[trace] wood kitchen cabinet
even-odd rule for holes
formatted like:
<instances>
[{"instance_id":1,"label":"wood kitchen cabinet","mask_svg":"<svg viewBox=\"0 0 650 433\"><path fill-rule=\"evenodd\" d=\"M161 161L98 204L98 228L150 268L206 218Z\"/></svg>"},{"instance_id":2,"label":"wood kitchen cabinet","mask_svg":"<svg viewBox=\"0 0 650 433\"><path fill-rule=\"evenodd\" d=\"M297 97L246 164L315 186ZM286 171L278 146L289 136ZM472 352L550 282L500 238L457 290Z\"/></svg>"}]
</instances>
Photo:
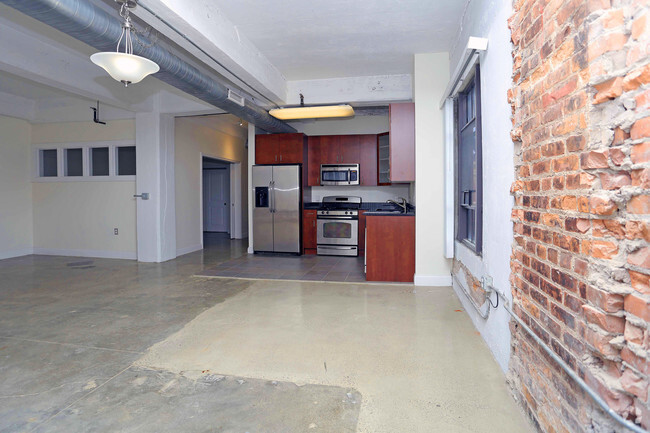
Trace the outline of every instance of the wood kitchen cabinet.
<instances>
[{"instance_id":1,"label":"wood kitchen cabinet","mask_svg":"<svg viewBox=\"0 0 650 433\"><path fill-rule=\"evenodd\" d=\"M366 135L342 135L320 136L310 136L308 140L308 164L307 185L312 186L320 186L320 164L360 164L360 185L377 186L377 162L376 135L372 134Z\"/></svg>"},{"instance_id":2,"label":"wood kitchen cabinet","mask_svg":"<svg viewBox=\"0 0 650 433\"><path fill-rule=\"evenodd\" d=\"M366 281L380 281L413 282L415 267L415 216L366 215L367 242L365 246L366 264Z\"/></svg>"},{"instance_id":3,"label":"wood kitchen cabinet","mask_svg":"<svg viewBox=\"0 0 650 433\"><path fill-rule=\"evenodd\" d=\"M389 104L389 136L390 158L390 182L415 182L415 110L414 103Z\"/></svg>"},{"instance_id":4,"label":"wood kitchen cabinet","mask_svg":"<svg viewBox=\"0 0 650 433\"><path fill-rule=\"evenodd\" d=\"M303 254L316 254L317 250L317 210L307 209L303 211Z\"/></svg>"},{"instance_id":5,"label":"wood kitchen cabinet","mask_svg":"<svg viewBox=\"0 0 650 433\"><path fill-rule=\"evenodd\" d=\"M303 164L306 162L307 146L307 137L301 133L288 133L286 134L266 134L256 135L255 152L255 164Z\"/></svg>"}]
</instances>

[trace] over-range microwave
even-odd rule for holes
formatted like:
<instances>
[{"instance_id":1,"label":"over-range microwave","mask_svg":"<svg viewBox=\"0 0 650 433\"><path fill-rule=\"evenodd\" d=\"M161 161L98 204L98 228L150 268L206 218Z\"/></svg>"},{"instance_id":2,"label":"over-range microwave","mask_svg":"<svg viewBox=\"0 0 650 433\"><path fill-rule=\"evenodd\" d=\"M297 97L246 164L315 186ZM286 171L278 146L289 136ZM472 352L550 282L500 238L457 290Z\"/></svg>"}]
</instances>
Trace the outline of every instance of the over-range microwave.
<instances>
[{"instance_id":1,"label":"over-range microwave","mask_svg":"<svg viewBox=\"0 0 650 433\"><path fill-rule=\"evenodd\" d=\"M322 164L320 171L320 184L324 186L327 185L359 185L359 164Z\"/></svg>"}]
</instances>

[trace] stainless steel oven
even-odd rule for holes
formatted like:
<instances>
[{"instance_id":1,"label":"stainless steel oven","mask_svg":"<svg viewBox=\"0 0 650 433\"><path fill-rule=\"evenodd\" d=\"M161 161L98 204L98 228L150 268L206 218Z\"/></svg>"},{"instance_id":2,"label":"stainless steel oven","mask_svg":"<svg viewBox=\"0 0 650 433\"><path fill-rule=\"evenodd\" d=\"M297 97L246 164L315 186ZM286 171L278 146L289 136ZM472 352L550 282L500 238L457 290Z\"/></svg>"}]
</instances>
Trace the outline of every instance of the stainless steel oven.
<instances>
[{"instance_id":1,"label":"stainless steel oven","mask_svg":"<svg viewBox=\"0 0 650 433\"><path fill-rule=\"evenodd\" d=\"M332 196L323 198L323 205L317 212L317 254L322 255L353 256L358 256L358 209L360 205L360 198L356 197L340 197Z\"/></svg>"},{"instance_id":2,"label":"stainless steel oven","mask_svg":"<svg viewBox=\"0 0 650 433\"><path fill-rule=\"evenodd\" d=\"M360 180L359 171L359 164L322 164L320 172L320 185L359 185Z\"/></svg>"}]
</instances>

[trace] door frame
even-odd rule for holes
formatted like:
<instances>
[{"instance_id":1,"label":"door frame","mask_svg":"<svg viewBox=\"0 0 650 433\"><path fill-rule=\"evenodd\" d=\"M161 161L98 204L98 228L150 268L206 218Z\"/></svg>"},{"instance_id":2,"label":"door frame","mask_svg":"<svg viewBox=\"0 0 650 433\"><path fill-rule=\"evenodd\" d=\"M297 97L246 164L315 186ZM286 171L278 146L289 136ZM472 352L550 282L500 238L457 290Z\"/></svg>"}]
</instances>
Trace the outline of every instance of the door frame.
<instances>
[{"instance_id":1,"label":"door frame","mask_svg":"<svg viewBox=\"0 0 650 433\"><path fill-rule=\"evenodd\" d=\"M230 235L231 239L243 239L242 226L242 201L241 196L242 180L241 161L238 161L207 153L199 152L199 158L198 163L200 176L199 189L198 193L199 197L199 230L202 249L203 247L203 170L203 159L204 157L230 164Z\"/></svg>"}]
</instances>

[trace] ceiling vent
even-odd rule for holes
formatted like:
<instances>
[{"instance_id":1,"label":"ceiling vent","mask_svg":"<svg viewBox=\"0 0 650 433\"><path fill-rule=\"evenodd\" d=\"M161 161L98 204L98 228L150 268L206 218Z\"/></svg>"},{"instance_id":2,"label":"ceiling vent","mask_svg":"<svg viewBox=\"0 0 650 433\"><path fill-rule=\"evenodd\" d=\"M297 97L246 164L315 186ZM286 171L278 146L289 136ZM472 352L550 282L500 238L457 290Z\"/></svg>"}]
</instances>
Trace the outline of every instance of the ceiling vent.
<instances>
[{"instance_id":1,"label":"ceiling vent","mask_svg":"<svg viewBox=\"0 0 650 433\"><path fill-rule=\"evenodd\" d=\"M236 93L229 89L228 88L228 92L227 99L243 107L245 106L245 101L244 97Z\"/></svg>"}]
</instances>

